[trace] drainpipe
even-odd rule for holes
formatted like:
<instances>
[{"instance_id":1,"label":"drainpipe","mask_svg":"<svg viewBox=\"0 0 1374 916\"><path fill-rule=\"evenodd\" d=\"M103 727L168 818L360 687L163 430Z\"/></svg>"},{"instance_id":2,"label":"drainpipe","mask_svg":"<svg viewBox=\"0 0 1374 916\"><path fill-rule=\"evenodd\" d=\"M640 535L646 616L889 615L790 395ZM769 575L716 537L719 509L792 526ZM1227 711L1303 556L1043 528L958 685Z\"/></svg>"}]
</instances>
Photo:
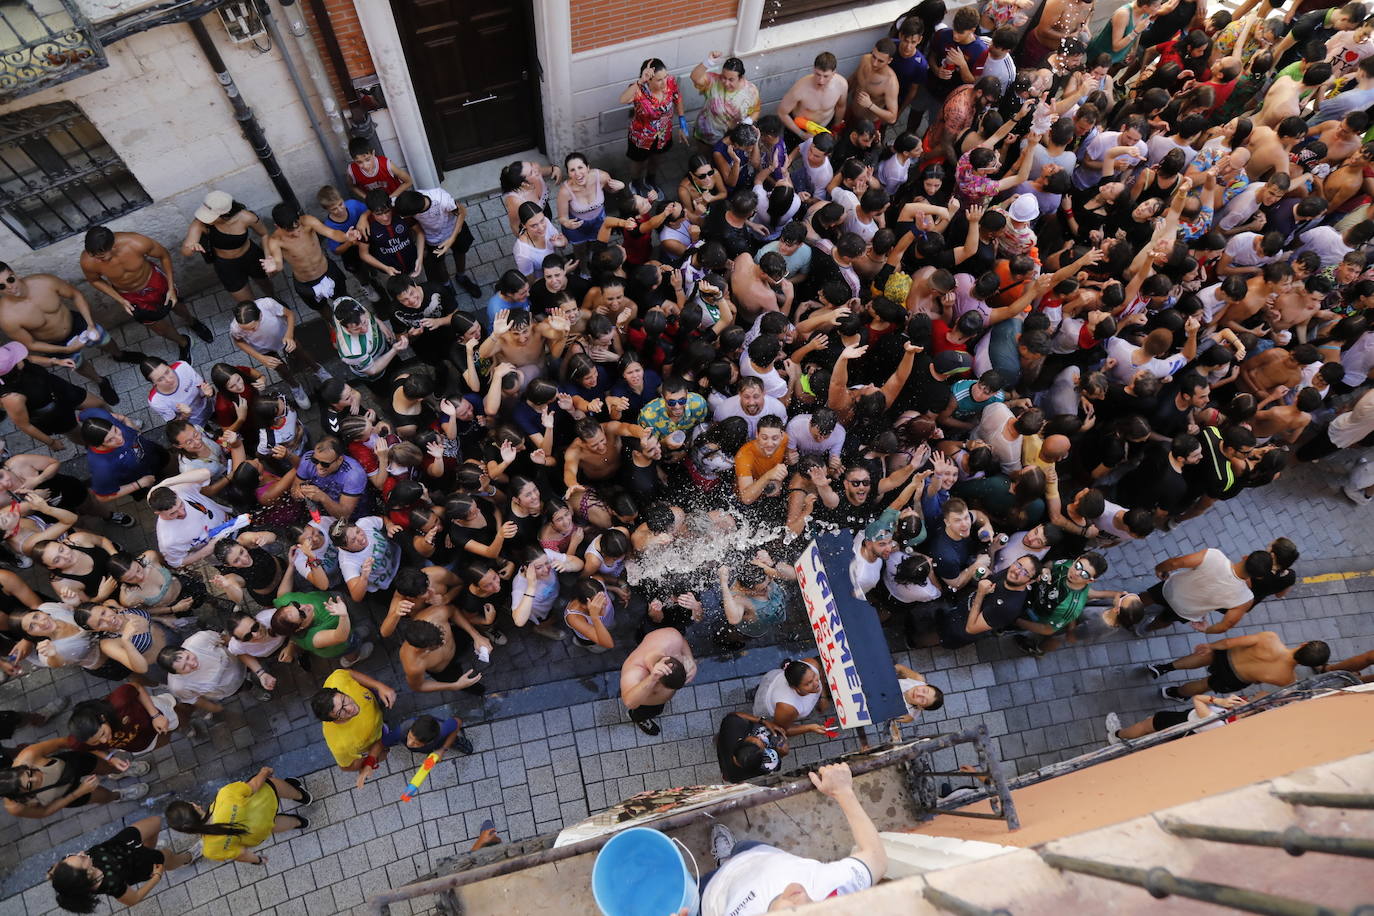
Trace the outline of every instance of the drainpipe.
<instances>
[{"instance_id":1,"label":"drainpipe","mask_svg":"<svg viewBox=\"0 0 1374 916\"><path fill-rule=\"evenodd\" d=\"M266 137L251 109L242 97L234 80L204 25L201 19L191 19L188 23L197 43L213 69L233 109L235 117L245 138L259 159L273 184L281 196L283 202L299 206L295 193L283 174Z\"/></svg>"},{"instance_id":2,"label":"drainpipe","mask_svg":"<svg viewBox=\"0 0 1374 916\"><path fill-rule=\"evenodd\" d=\"M280 47L290 75L308 115L313 131L330 167L337 187L347 187L344 153L348 139L340 124L337 103L321 69L317 51L313 48L295 0L280 0L294 48L304 62L311 87L324 109L327 121L334 135L330 137L317 115L308 90L283 37L268 0L259 0L260 12L274 42Z\"/></svg>"},{"instance_id":3,"label":"drainpipe","mask_svg":"<svg viewBox=\"0 0 1374 916\"><path fill-rule=\"evenodd\" d=\"M376 145L375 125L355 88L324 0L308 0L335 76L343 90L347 109L343 119L348 137L364 137L372 140Z\"/></svg>"}]
</instances>

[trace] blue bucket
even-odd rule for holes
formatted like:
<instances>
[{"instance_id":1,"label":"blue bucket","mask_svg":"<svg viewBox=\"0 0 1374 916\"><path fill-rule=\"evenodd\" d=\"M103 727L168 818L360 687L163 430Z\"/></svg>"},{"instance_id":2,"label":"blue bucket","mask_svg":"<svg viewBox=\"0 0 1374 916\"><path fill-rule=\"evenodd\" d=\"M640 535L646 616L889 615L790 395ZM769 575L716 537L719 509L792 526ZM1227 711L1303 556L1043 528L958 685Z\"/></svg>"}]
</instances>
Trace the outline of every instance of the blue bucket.
<instances>
[{"instance_id":1,"label":"blue bucket","mask_svg":"<svg viewBox=\"0 0 1374 916\"><path fill-rule=\"evenodd\" d=\"M602 847L593 866L592 887L595 901L603 916L666 916L677 913L685 907L689 916L696 916L699 904L698 884L679 851L691 857L685 846L653 828L633 827L618 833Z\"/></svg>"}]
</instances>

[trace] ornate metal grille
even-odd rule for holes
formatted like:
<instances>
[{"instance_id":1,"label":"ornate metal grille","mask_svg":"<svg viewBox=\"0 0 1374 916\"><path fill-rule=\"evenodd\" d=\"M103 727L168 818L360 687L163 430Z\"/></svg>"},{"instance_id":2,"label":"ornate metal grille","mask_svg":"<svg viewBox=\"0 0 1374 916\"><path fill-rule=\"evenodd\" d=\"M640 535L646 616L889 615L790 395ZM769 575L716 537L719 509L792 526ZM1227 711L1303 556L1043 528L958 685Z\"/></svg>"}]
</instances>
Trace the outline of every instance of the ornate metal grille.
<instances>
[{"instance_id":1,"label":"ornate metal grille","mask_svg":"<svg viewBox=\"0 0 1374 916\"><path fill-rule=\"evenodd\" d=\"M114 151L76 105L67 101L7 113L0 121L0 219L35 250L77 234L94 225L150 204L149 196Z\"/></svg>"},{"instance_id":2,"label":"ornate metal grille","mask_svg":"<svg viewBox=\"0 0 1374 916\"><path fill-rule=\"evenodd\" d=\"M0 104L91 71L102 69L107 65L106 56L90 25L71 0L0 0Z\"/></svg>"}]
</instances>

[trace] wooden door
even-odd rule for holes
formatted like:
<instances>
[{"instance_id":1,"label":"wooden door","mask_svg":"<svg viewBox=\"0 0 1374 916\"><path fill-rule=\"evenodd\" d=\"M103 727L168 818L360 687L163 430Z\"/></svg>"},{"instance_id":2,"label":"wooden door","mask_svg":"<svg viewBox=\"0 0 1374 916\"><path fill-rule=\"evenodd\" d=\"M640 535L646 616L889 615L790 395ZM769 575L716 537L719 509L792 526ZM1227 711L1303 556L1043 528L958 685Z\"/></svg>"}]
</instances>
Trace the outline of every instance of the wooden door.
<instances>
[{"instance_id":1,"label":"wooden door","mask_svg":"<svg viewBox=\"0 0 1374 916\"><path fill-rule=\"evenodd\" d=\"M412 79L436 162L441 169L451 169L542 145L538 63L535 55L531 0L392 0Z\"/></svg>"}]
</instances>

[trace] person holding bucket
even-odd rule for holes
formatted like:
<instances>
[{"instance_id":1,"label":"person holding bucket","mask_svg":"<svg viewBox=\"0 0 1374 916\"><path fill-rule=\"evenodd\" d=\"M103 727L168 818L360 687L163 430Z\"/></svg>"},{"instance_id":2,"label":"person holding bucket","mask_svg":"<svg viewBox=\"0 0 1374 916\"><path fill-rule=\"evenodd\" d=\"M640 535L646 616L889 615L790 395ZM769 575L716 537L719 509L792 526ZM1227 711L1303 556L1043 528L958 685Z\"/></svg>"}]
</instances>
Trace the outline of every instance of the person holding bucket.
<instances>
[{"instance_id":1,"label":"person holding bucket","mask_svg":"<svg viewBox=\"0 0 1374 916\"><path fill-rule=\"evenodd\" d=\"M718 823L712 829L712 851L719 867L702 878L701 915L708 916L752 916L780 908L799 906L833 896L858 892L876 884L884 876L888 861L877 829L857 798L849 765L842 763L824 766L809 775L817 790L837 802L856 844L850 855L829 864L804 858L754 840L737 843L729 829Z\"/></svg>"}]
</instances>

